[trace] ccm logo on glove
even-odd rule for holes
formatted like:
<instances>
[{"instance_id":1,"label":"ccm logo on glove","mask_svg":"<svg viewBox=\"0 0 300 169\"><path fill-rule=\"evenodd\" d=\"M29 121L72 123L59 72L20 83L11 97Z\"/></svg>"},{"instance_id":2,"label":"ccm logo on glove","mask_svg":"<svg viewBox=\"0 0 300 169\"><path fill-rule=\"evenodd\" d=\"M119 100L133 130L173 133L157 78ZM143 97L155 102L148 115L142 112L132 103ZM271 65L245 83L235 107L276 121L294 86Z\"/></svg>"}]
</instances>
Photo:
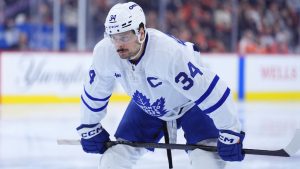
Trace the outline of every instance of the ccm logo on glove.
<instances>
[{"instance_id":1,"label":"ccm logo on glove","mask_svg":"<svg viewBox=\"0 0 300 169\"><path fill-rule=\"evenodd\" d=\"M230 134L226 133L220 133L219 137L219 141L225 144L229 144L227 145L239 143L240 139L240 137Z\"/></svg>"},{"instance_id":2,"label":"ccm logo on glove","mask_svg":"<svg viewBox=\"0 0 300 169\"><path fill-rule=\"evenodd\" d=\"M78 127L77 130L79 134L82 138L81 139L81 144L84 151L88 153L97 153L102 154L107 150L107 146L106 148L105 143L109 141L109 133L103 128L102 127L100 123L96 123L98 124L83 124Z\"/></svg>"},{"instance_id":3,"label":"ccm logo on glove","mask_svg":"<svg viewBox=\"0 0 300 169\"><path fill-rule=\"evenodd\" d=\"M245 155L243 152L243 142L245 135L245 133L243 132L238 133L233 131L227 130L220 130L219 139L218 138L217 149L219 154L221 158L225 161L241 161L243 160Z\"/></svg>"},{"instance_id":4,"label":"ccm logo on glove","mask_svg":"<svg viewBox=\"0 0 300 169\"><path fill-rule=\"evenodd\" d=\"M102 128L100 127L98 128L97 128L91 131L84 133L81 134L82 138L86 138L84 139L89 138L100 133L102 130Z\"/></svg>"},{"instance_id":5,"label":"ccm logo on glove","mask_svg":"<svg viewBox=\"0 0 300 169\"><path fill-rule=\"evenodd\" d=\"M98 125L91 127L92 126L92 125L89 126L90 128L83 128L77 129L79 133L83 139L87 139L91 138L96 135L102 132L103 128L102 128L101 124L96 124ZM85 127L86 127L89 125L85 125Z\"/></svg>"}]
</instances>

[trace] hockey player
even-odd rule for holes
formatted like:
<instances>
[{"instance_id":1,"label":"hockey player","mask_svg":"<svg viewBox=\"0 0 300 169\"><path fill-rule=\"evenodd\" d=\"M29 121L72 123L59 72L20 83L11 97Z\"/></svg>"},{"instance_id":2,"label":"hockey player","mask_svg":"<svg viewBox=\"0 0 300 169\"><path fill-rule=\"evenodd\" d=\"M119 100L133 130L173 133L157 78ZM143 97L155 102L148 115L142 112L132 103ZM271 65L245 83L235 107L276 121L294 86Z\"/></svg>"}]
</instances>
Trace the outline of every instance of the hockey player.
<instances>
[{"instance_id":1,"label":"hockey player","mask_svg":"<svg viewBox=\"0 0 300 169\"><path fill-rule=\"evenodd\" d=\"M88 74L81 97L82 112L81 125L76 129L81 137L81 143L84 151L90 153L98 153L102 154L99 165L99 169L130 169L145 152L150 151L144 148L137 148L125 145L117 145L107 149L104 143L110 140L109 134L99 122L104 118L109 99L112 93L115 81L119 82L127 93L132 98L124 114L115 134L116 139L140 142L152 142L157 143L163 136L162 128L165 122L173 125L173 129L182 128L187 144L217 145L218 153L209 152L198 149L188 152L191 164L194 169L200 166L209 169L217 169L224 168L225 161L243 161L242 146L244 136L237 118L233 115L235 111L230 89L226 85L217 75L201 64L199 49L192 43L179 40L172 36L163 33L155 29L146 28L145 16L141 7L135 3L129 1L128 3L118 4L112 7L107 16L105 23L105 38L96 44L93 53L93 62Z\"/></svg>"}]
</instances>

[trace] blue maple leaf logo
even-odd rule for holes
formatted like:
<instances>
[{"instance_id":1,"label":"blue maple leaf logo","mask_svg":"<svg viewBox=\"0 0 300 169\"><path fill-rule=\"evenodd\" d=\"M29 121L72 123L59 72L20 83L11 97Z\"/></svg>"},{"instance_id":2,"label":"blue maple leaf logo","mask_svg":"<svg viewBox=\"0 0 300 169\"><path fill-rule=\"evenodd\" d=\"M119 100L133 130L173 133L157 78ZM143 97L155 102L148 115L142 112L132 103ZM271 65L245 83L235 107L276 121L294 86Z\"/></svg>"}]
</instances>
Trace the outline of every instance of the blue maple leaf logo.
<instances>
[{"instance_id":1,"label":"blue maple leaf logo","mask_svg":"<svg viewBox=\"0 0 300 169\"><path fill-rule=\"evenodd\" d=\"M152 116L159 117L160 117L166 114L168 110L164 109L165 105L165 98L162 97L158 99L151 105L150 103L150 99L149 99L141 93L138 91L136 91L133 96L133 100L148 114Z\"/></svg>"}]
</instances>

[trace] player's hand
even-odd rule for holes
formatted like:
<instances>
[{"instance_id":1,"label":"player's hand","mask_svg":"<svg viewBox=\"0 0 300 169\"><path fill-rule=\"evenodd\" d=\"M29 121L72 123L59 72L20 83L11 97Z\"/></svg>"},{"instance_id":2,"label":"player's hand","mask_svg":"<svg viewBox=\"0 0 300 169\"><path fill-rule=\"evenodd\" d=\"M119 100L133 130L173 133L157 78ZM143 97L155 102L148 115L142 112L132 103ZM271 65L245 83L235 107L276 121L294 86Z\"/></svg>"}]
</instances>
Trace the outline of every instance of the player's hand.
<instances>
[{"instance_id":1,"label":"player's hand","mask_svg":"<svg viewBox=\"0 0 300 169\"><path fill-rule=\"evenodd\" d=\"M241 161L244 159L245 153L244 155L242 151L243 145L243 141L245 136L245 132L237 133L230 130L219 130L220 133L217 145L218 152L221 158L225 161Z\"/></svg>"},{"instance_id":2,"label":"player's hand","mask_svg":"<svg viewBox=\"0 0 300 169\"><path fill-rule=\"evenodd\" d=\"M98 124L92 124L86 125L88 124L83 124L76 128L81 137L81 144L84 151L88 153L96 153L103 154L107 149L106 145L105 147L105 142L109 141L109 133L103 128L102 127L100 123L96 123Z\"/></svg>"}]
</instances>

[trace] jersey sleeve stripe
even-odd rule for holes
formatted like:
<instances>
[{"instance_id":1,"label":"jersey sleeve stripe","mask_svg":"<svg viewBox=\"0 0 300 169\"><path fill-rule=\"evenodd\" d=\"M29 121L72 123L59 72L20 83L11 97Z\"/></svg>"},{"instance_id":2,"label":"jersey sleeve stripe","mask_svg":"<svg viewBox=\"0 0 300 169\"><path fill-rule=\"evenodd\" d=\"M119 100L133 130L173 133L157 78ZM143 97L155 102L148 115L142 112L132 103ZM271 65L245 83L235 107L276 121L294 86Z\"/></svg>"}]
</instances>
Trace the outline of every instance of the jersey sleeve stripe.
<instances>
[{"instance_id":1,"label":"jersey sleeve stripe","mask_svg":"<svg viewBox=\"0 0 300 169\"><path fill-rule=\"evenodd\" d=\"M107 101L111 96L111 95L107 97L102 99L98 98L95 98L93 97L89 94L87 92L84 87L84 92L87 97L91 100L96 101Z\"/></svg>"},{"instance_id":2,"label":"jersey sleeve stripe","mask_svg":"<svg viewBox=\"0 0 300 169\"><path fill-rule=\"evenodd\" d=\"M205 110L202 111L207 114L212 112L219 108L226 100L228 97L230 93L230 89L228 88L227 88L220 100L214 105L210 107Z\"/></svg>"},{"instance_id":3,"label":"jersey sleeve stripe","mask_svg":"<svg viewBox=\"0 0 300 169\"><path fill-rule=\"evenodd\" d=\"M108 100L105 105L99 108L93 108L87 104L83 97L81 95L81 99L85 106L90 110L94 112L99 112L103 110L107 107L108 103Z\"/></svg>"},{"instance_id":4,"label":"jersey sleeve stripe","mask_svg":"<svg viewBox=\"0 0 300 169\"><path fill-rule=\"evenodd\" d=\"M200 52L200 48L194 44L193 45L193 50L197 52Z\"/></svg>"},{"instance_id":5,"label":"jersey sleeve stripe","mask_svg":"<svg viewBox=\"0 0 300 169\"><path fill-rule=\"evenodd\" d=\"M219 79L219 77L220 76L216 75L206 91L205 92L199 99L195 101L195 104L198 105L204 101L210 94L213 90L217 83Z\"/></svg>"}]
</instances>

